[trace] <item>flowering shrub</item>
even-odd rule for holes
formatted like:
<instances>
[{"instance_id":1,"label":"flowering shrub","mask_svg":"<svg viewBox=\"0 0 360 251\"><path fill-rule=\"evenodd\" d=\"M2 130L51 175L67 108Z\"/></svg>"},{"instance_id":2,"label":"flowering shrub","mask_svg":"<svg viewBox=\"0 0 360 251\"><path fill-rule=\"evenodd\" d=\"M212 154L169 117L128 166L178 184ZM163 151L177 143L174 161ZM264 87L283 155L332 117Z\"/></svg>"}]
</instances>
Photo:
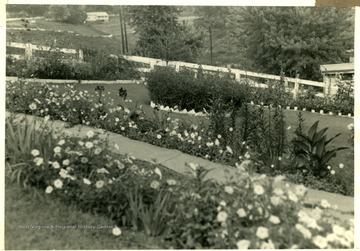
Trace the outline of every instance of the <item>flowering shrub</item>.
<instances>
[{"instance_id":1,"label":"flowering shrub","mask_svg":"<svg viewBox=\"0 0 360 251\"><path fill-rule=\"evenodd\" d=\"M8 83L6 104L9 111L33 114L53 119L58 119L66 122L70 125L83 124L105 129L135 139L148 142L159 146L176 149L190 154L226 164L236 166L245 161L248 171L265 173L272 176L281 173L288 173L294 169L292 164L287 160L288 146L286 139L286 127L282 110L278 107L267 107L263 105L257 106L252 103L238 107L231 102L225 103L222 99L218 99L209 107L210 117L210 123L206 121L192 124L184 120L174 119L167 113L156 110L147 114L139 107L128 102L120 97L116 100L107 97L105 87L97 86L98 95L90 95L88 91L77 91L73 85L68 85L61 93L56 86L44 84L33 85L21 82L17 84ZM327 189L331 191L336 186L328 186Z\"/></svg>"},{"instance_id":2,"label":"flowering shrub","mask_svg":"<svg viewBox=\"0 0 360 251\"><path fill-rule=\"evenodd\" d=\"M294 191L280 188L279 184L283 181L283 177L279 176L272 180L262 176L255 178L248 175L239 169L238 175L224 184L220 184L205 179L207 171L194 164L190 164L195 178L194 182L184 183L179 189L174 191L176 200L177 212L169 222L170 231L167 239L172 243L172 247L189 249L196 248L211 248L220 249L229 248L233 249L237 248L242 249L255 248L259 249L298 248L326 248L353 247L353 224L349 222L342 226L333 222L326 211L317 207L309 211L304 209L301 204L306 194L306 189L303 185L296 186ZM324 207L329 205L324 203Z\"/></svg>"},{"instance_id":3,"label":"flowering shrub","mask_svg":"<svg viewBox=\"0 0 360 251\"><path fill-rule=\"evenodd\" d=\"M143 230L149 235L162 235L168 245L177 248L340 248L353 248L353 222L342 222L330 216L326 210L330 206L325 200L321 204L322 209L318 207L308 212L301 206L307 189L301 185L292 190L282 188L284 177L279 176L274 179L269 179L264 176L251 176L239 166L237 175L230 177L224 185L207 178L208 171L193 163L188 164L193 177L170 176L164 169L149 163L139 166L134 157L113 155L102 130L88 131L84 137L64 135L58 132L51 134L52 147L43 152L41 147L49 138L40 138L27 155L29 168L24 169L28 178L37 178L39 182L31 184L44 191L46 195L60 197L66 203L75 204L82 210L105 215L113 220L116 225L112 232L114 236L122 235L119 226L126 227L136 226L136 230ZM19 168L15 159L10 158L13 165L12 172ZM13 152L6 152L9 157Z\"/></svg>"}]
</instances>

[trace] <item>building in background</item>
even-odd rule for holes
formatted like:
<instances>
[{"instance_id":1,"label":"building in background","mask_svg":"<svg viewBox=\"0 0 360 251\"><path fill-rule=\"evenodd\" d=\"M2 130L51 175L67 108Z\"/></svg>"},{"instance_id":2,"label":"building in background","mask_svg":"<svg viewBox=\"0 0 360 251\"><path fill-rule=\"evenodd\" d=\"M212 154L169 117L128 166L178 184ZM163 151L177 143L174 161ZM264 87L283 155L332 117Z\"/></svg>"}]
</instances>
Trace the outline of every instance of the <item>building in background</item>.
<instances>
[{"instance_id":1,"label":"building in background","mask_svg":"<svg viewBox=\"0 0 360 251\"><path fill-rule=\"evenodd\" d=\"M87 17L86 22L108 22L109 20L109 15L105 12L87 12Z\"/></svg>"}]
</instances>

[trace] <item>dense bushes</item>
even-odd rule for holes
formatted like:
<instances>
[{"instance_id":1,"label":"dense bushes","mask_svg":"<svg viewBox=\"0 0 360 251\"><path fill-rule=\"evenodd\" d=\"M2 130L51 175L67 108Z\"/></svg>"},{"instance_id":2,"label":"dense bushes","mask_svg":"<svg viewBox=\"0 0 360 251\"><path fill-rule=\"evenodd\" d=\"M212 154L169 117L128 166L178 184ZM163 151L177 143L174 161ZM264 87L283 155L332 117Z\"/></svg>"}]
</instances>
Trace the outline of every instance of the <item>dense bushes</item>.
<instances>
[{"instance_id":1,"label":"dense bushes","mask_svg":"<svg viewBox=\"0 0 360 251\"><path fill-rule=\"evenodd\" d=\"M33 77L43 79L67 79L90 80L116 80L137 79L140 77L140 73L133 67L131 63L121 58L117 59L109 56L102 51L90 50L89 49L84 51L86 52L86 57L84 62L70 58L59 51L55 50L46 53L43 58L32 58L30 61L18 60L7 57L6 72L7 76L13 76L29 78Z\"/></svg>"},{"instance_id":2,"label":"dense bushes","mask_svg":"<svg viewBox=\"0 0 360 251\"><path fill-rule=\"evenodd\" d=\"M176 106L182 109L201 111L208 106L211 101L220 97L226 104L233 104L239 108L243 102L248 102L252 101L257 104L271 105L284 107L288 106L300 109L314 110L318 113L321 109L325 113L329 112L338 113L340 112L345 115L354 113L354 105L353 84L349 81L337 81L338 90L337 95L331 96L320 97L312 88L300 89L297 99L293 101L293 95L288 88L285 87L284 81L266 81L267 88L256 87L253 83L253 81L246 77L242 79L241 83L234 80L229 73L222 76L218 73L213 75L207 74L203 74L201 69L196 72L188 70L181 70L177 72L172 67L158 68L147 74L147 79L149 91L152 101L165 106L174 107Z\"/></svg>"},{"instance_id":3,"label":"dense bushes","mask_svg":"<svg viewBox=\"0 0 360 251\"><path fill-rule=\"evenodd\" d=\"M207 108L210 101L221 97L224 102L228 104L231 102L240 107L242 103L250 100L247 94L249 90L247 85L240 85L228 75L221 77L216 74L214 75L202 74L200 70L197 74L197 78L195 78L195 73L187 69L176 72L172 67L165 67L163 68L158 68L147 74L147 79L148 87L151 99L155 102L167 106L173 107L177 106L181 109L186 109L188 110L195 109L195 111L203 111L204 108Z\"/></svg>"},{"instance_id":4,"label":"dense bushes","mask_svg":"<svg viewBox=\"0 0 360 251\"><path fill-rule=\"evenodd\" d=\"M352 248L354 244L354 220L342 221L330 214L328 210L331 206L326 200L322 200L319 207L305 210L303 202L308 190L302 185L295 186L293 190L284 187L284 176L278 176L271 180L264 175L258 176L249 175L243 168L237 168L235 177L227 177L223 185L207 177L208 171L194 163L188 163L190 176L175 174L157 164L137 161L133 156L122 156L114 154L103 130L89 130L83 136L67 134L53 131L44 123L26 118L22 122L20 117L14 116L6 119L6 168L8 180L15 182L23 186L37 188L32 190L49 198L58 198L66 204L73 205L86 212L104 215L113 221L114 225L112 232L115 237L121 235L121 227L145 232L148 236L160 236L164 247L172 249L214 248L218 249L251 248L258 249L291 248Z\"/></svg>"}]
</instances>

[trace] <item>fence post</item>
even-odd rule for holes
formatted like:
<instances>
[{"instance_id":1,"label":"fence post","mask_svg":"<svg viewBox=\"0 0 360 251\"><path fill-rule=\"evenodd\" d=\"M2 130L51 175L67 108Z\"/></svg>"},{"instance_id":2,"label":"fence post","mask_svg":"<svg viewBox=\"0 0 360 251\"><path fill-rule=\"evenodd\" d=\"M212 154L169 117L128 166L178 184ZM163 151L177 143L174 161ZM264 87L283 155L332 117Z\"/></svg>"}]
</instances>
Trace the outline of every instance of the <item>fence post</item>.
<instances>
[{"instance_id":1,"label":"fence post","mask_svg":"<svg viewBox=\"0 0 360 251\"><path fill-rule=\"evenodd\" d=\"M297 98L298 93L299 89L299 74L296 74L296 76L294 86L294 94L293 99L296 100Z\"/></svg>"},{"instance_id":2,"label":"fence post","mask_svg":"<svg viewBox=\"0 0 360 251\"><path fill-rule=\"evenodd\" d=\"M83 51L80 49L79 48L78 55L79 61L83 61L84 59Z\"/></svg>"},{"instance_id":3,"label":"fence post","mask_svg":"<svg viewBox=\"0 0 360 251\"><path fill-rule=\"evenodd\" d=\"M238 71L236 71L235 74L235 80L240 82L241 78L240 72Z\"/></svg>"},{"instance_id":4,"label":"fence post","mask_svg":"<svg viewBox=\"0 0 360 251\"><path fill-rule=\"evenodd\" d=\"M32 56L32 44L28 43L27 43L25 45L25 58L26 60L30 60Z\"/></svg>"},{"instance_id":5,"label":"fence post","mask_svg":"<svg viewBox=\"0 0 360 251\"><path fill-rule=\"evenodd\" d=\"M152 62L149 63L150 69L150 70L154 70L154 63Z\"/></svg>"},{"instance_id":6,"label":"fence post","mask_svg":"<svg viewBox=\"0 0 360 251\"><path fill-rule=\"evenodd\" d=\"M179 72L180 66L179 64L176 64L175 67L176 72Z\"/></svg>"}]
</instances>

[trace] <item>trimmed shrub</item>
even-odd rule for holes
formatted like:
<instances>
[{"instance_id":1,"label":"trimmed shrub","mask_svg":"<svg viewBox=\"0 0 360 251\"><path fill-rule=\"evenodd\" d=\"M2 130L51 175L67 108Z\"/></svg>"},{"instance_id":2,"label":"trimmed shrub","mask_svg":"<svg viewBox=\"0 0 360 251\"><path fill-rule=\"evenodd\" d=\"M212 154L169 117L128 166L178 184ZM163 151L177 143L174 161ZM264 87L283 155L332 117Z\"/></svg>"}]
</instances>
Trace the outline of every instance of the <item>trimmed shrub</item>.
<instances>
[{"instance_id":1,"label":"trimmed shrub","mask_svg":"<svg viewBox=\"0 0 360 251\"><path fill-rule=\"evenodd\" d=\"M230 75L226 75L222 77L218 74L213 75L209 74L203 74L199 71L196 78L194 72L186 69L176 72L172 67L163 67L154 70L146 75L150 96L152 100L165 106L175 107L176 106L182 109L201 111L208 106L210 100L214 100L220 97L226 104L233 102L236 106L240 107L242 103L249 100L249 87L244 84L240 84L230 77Z\"/></svg>"}]
</instances>

